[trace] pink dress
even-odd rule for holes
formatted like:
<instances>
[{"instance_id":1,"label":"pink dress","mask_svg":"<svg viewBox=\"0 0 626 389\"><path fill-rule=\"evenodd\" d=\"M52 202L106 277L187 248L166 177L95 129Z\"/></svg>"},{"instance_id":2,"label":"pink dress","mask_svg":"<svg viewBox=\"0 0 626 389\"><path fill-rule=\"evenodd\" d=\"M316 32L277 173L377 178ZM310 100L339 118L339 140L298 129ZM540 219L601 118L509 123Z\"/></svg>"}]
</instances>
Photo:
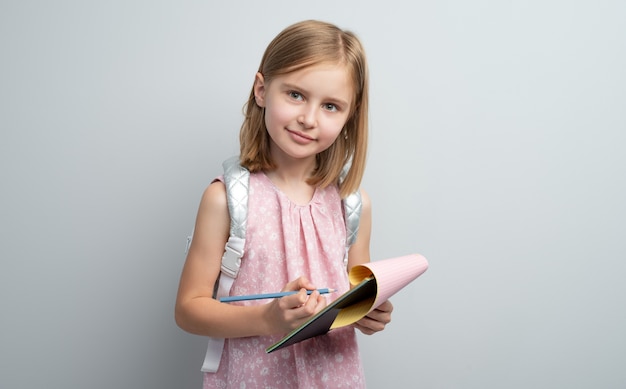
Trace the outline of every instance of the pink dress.
<instances>
[{"instance_id":1,"label":"pink dress","mask_svg":"<svg viewBox=\"0 0 626 389\"><path fill-rule=\"evenodd\" d=\"M245 250L239 274L232 287L231 295L253 294L280 291L287 282L303 275L307 277L318 287L334 288L339 291L328 297L330 302L350 287L344 262L346 230L340 196L336 186L316 190L310 203L306 205L295 205L262 172L250 175L248 217ZM267 354L265 348L278 341L282 335L226 339L219 368L216 373L204 373L204 388L365 388L365 382L358 349L355 331L352 327L344 327L328 333ZM267 300L232 303L244 305L265 304Z\"/></svg>"}]
</instances>

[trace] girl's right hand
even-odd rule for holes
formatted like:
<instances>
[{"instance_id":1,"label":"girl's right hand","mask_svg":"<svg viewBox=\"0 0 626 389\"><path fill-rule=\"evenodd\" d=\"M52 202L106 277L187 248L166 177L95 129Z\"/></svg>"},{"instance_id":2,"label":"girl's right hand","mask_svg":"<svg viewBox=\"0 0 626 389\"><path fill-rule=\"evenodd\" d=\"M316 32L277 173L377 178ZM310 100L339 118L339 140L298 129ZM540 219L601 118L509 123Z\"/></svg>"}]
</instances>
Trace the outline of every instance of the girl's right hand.
<instances>
[{"instance_id":1,"label":"girl's right hand","mask_svg":"<svg viewBox=\"0 0 626 389\"><path fill-rule=\"evenodd\" d=\"M300 277L285 285L282 291L299 291L298 293L276 299L266 305L265 317L271 331L275 333L287 333L301 325L324 308L327 304L326 298L319 293L314 285L305 277ZM307 290L314 290L309 296Z\"/></svg>"}]
</instances>

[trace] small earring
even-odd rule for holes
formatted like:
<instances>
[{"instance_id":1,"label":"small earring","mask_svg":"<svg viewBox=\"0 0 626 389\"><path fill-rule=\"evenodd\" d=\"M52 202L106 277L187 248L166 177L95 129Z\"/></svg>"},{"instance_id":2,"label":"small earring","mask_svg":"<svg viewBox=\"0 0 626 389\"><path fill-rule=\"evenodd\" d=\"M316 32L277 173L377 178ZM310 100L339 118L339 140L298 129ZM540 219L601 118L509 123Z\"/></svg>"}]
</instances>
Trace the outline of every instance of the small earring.
<instances>
[{"instance_id":1,"label":"small earring","mask_svg":"<svg viewBox=\"0 0 626 389\"><path fill-rule=\"evenodd\" d=\"M346 140L348 139L348 135L347 130L345 130L343 131L344 135L344 139Z\"/></svg>"}]
</instances>

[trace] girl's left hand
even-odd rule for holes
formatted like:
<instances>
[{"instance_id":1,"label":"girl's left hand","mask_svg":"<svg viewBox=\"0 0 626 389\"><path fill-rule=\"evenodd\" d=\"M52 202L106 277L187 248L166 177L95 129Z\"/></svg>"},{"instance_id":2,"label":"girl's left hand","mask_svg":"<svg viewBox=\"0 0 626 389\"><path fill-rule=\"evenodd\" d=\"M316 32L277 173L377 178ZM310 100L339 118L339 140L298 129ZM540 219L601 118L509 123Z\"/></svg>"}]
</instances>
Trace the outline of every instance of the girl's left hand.
<instances>
[{"instance_id":1,"label":"girl's left hand","mask_svg":"<svg viewBox=\"0 0 626 389\"><path fill-rule=\"evenodd\" d=\"M391 313L393 309L393 306L390 301L387 300L374 310L365 317L360 320L353 325L365 335L370 335L383 330L387 324L391 322Z\"/></svg>"}]
</instances>

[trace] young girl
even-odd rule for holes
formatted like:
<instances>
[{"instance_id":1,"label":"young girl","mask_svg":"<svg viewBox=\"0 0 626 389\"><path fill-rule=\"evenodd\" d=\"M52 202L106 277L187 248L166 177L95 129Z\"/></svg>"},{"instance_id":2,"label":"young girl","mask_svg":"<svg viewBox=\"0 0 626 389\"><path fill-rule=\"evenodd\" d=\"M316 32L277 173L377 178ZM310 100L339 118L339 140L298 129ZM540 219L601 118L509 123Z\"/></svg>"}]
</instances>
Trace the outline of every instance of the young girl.
<instances>
[{"instance_id":1,"label":"young girl","mask_svg":"<svg viewBox=\"0 0 626 389\"><path fill-rule=\"evenodd\" d=\"M346 228L340 199L359 189L366 158L368 119L368 73L363 47L354 35L333 25L317 21L305 21L286 28L267 47L254 81L240 135L240 164L250 171L247 230L244 252L239 273L232 286L231 295L257 294L281 290L299 292L279 299L221 303L214 298L214 287L220 275L221 258L229 235L230 220L225 187L221 177L208 186L201 199L192 243L182 272L176 305L176 321L181 328L191 333L225 339L217 367L204 369L204 387L351 388L365 387L354 327L367 335L382 330L390 320L392 305L386 302L352 327L344 327L268 354L264 349L326 307L326 298L314 290L309 296L306 291L324 287L336 288L335 298L349 289L347 270L353 266L370 260L371 207L368 196L361 190L363 205L357 239L350 249L346 269L345 256ZM351 162L345 179L340 181L341 170Z\"/></svg>"}]
</instances>

